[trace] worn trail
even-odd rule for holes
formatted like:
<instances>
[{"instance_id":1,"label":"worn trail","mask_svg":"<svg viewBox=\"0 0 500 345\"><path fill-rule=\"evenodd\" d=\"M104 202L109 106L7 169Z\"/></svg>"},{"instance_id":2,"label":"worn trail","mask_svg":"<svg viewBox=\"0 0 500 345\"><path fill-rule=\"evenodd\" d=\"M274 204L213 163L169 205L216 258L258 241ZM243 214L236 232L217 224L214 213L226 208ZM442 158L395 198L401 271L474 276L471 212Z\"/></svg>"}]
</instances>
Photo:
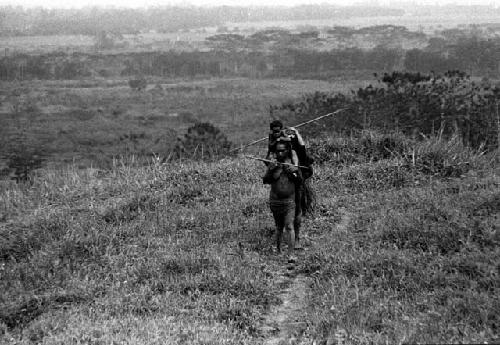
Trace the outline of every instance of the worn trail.
<instances>
[{"instance_id":1,"label":"worn trail","mask_svg":"<svg viewBox=\"0 0 500 345\"><path fill-rule=\"evenodd\" d=\"M304 316L307 305L307 297L309 293L309 286L311 279L305 274L296 272L294 266L288 266L284 263L276 261L270 267L273 271L275 278L275 283L282 288L278 296L282 302L281 304L273 307L268 314L263 317L263 321L260 328L261 333L264 339L263 344L266 345L303 344L311 344L311 339L308 339L307 332L308 325L305 321ZM346 231L351 216L345 212L340 222L336 224L334 231L339 232ZM314 243L307 250L314 250Z\"/></svg>"},{"instance_id":2,"label":"worn trail","mask_svg":"<svg viewBox=\"0 0 500 345\"><path fill-rule=\"evenodd\" d=\"M279 296L283 303L274 307L265 317L261 331L265 339L263 344L268 345L281 344L293 342L294 343L301 339L308 325L303 320L303 312L307 306L306 300L308 291L308 277L302 274L296 274L290 269L282 266L276 274L276 283L283 288Z\"/></svg>"}]
</instances>

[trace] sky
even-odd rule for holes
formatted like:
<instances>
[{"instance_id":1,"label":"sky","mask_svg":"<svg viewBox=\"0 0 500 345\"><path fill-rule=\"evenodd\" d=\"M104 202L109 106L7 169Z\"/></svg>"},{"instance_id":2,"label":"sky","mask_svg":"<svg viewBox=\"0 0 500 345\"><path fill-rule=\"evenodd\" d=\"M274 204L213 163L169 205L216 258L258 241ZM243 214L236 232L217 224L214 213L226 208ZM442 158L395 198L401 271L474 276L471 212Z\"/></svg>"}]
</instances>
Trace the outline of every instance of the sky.
<instances>
[{"instance_id":1,"label":"sky","mask_svg":"<svg viewBox=\"0 0 500 345\"><path fill-rule=\"evenodd\" d=\"M313 4L324 3L340 5L348 5L362 2L366 3L386 5L392 2L399 2L392 0L353 0L270 0L254 0L242 2L241 0L68 0L0 0L0 6L11 5L27 7L66 8L79 8L89 6L104 6L127 7L131 8L146 7L162 5L184 5L189 4L197 6L226 5L241 6L256 5L254 6L273 5L287 6L301 4ZM431 5L443 5L453 3L463 5L493 5L496 7L500 6L500 0L404 0L400 2L406 2Z\"/></svg>"}]
</instances>

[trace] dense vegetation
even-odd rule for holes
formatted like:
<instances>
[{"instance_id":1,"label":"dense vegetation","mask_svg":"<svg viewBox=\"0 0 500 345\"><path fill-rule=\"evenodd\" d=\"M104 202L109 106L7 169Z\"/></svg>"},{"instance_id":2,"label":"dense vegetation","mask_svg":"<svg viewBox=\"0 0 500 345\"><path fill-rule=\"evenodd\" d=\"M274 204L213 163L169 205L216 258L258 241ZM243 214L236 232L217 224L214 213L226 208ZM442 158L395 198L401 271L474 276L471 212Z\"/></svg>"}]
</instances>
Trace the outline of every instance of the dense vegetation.
<instances>
[{"instance_id":1,"label":"dense vegetation","mask_svg":"<svg viewBox=\"0 0 500 345\"><path fill-rule=\"evenodd\" d=\"M76 79L94 76L107 78L116 77L124 77L140 75L168 77L230 77L234 76L253 77L292 77L297 76L327 78L329 73L354 69L367 70L392 69L400 54L396 50L380 48L375 50L366 52L359 49L352 49L344 51L319 52L290 49L281 52L265 53L253 52L249 53L231 52L164 52L108 55L82 54L68 55L64 53L56 55L52 54L35 56L31 55L16 55L0 59L0 80L31 79ZM96 68L96 63L99 59L105 63Z\"/></svg>"},{"instance_id":2,"label":"dense vegetation","mask_svg":"<svg viewBox=\"0 0 500 345\"><path fill-rule=\"evenodd\" d=\"M349 95L338 93L324 93L318 92L304 96L299 102L290 102L273 106L271 110L274 116L293 118L290 122L299 123L301 119L328 113L341 109L345 109L342 113L325 121L323 126L309 129L310 133L316 135L318 131L329 131L333 128L340 133L348 133L355 129L397 130L414 137L433 135L437 134L449 138L455 135L467 146L489 150L497 149L500 119L499 109L500 103L500 86L492 83L487 79L480 81L474 81L463 72L449 71L441 75L423 75L419 73L397 72L380 76L378 87L370 85L365 88L361 88Z\"/></svg>"}]
</instances>

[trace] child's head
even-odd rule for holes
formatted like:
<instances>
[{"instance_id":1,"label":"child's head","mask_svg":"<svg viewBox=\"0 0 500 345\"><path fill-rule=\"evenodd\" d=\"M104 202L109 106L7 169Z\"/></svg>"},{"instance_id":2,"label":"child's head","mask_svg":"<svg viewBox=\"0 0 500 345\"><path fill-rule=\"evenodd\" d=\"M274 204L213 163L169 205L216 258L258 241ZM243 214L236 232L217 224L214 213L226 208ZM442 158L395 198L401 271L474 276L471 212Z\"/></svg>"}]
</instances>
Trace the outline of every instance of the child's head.
<instances>
[{"instance_id":1,"label":"child's head","mask_svg":"<svg viewBox=\"0 0 500 345\"><path fill-rule=\"evenodd\" d=\"M271 122L270 125L271 134L274 139L278 139L281 135L281 132L283 128L283 123L279 120L275 120Z\"/></svg>"}]
</instances>

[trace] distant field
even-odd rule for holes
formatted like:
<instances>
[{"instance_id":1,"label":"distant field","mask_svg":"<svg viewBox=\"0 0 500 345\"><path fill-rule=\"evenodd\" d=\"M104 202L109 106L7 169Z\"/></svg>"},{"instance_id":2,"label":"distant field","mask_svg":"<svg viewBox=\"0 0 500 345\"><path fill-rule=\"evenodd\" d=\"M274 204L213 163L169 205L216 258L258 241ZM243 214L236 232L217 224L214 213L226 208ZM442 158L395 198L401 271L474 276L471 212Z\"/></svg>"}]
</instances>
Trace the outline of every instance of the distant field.
<instances>
[{"instance_id":1,"label":"distant field","mask_svg":"<svg viewBox=\"0 0 500 345\"><path fill-rule=\"evenodd\" d=\"M91 36L77 35L60 35L56 36L30 36L8 37L4 37L0 36L0 47L3 47L1 54L10 54L17 50L28 51L48 51L64 49L89 48L94 44L93 38Z\"/></svg>"},{"instance_id":2,"label":"distant field","mask_svg":"<svg viewBox=\"0 0 500 345\"><path fill-rule=\"evenodd\" d=\"M469 15L430 16L415 16L411 15L395 16L385 16L363 17L350 18L342 19L338 18L329 20L325 19L317 20L283 21L265 21L261 22L229 23L228 27L232 28L237 27L242 30L252 28L259 30L268 27L275 27L294 28L302 26L331 27L336 26L344 26L358 28L379 25L397 25L404 26L413 31L421 30L425 33L432 33L436 30L456 27L460 25L498 23L499 19L498 16L477 16L472 13Z\"/></svg>"},{"instance_id":3,"label":"distant field","mask_svg":"<svg viewBox=\"0 0 500 345\"><path fill-rule=\"evenodd\" d=\"M272 27L280 27L294 30L309 26L314 26L320 28L339 26L344 26L358 28L379 25L395 25L404 26L413 31L421 31L428 34L432 34L437 30L452 28L462 25L494 23L498 23L498 16L478 16L473 14L469 15L452 15L439 17L435 16L415 16L411 15L397 16L379 16L324 20L269 21L253 22L229 22L225 25L227 29L233 32L248 35L260 30ZM142 51L150 49L159 50L179 49L183 50L198 49L208 49L203 42L206 37L213 35L218 31L216 27L207 27L187 32L159 33L153 32L134 35L123 35L123 39L116 40L118 44L115 50ZM95 39L91 36L77 35L58 35L53 36L5 37L0 37L0 47L5 48L0 54L10 54L16 51L39 52L47 52L55 50L70 50L87 51L93 49Z\"/></svg>"},{"instance_id":4,"label":"distant field","mask_svg":"<svg viewBox=\"0 0 500 345\"><path fill-rule=\"evenodd\" d=\"M4 48L0 53L2 55L7 55L19 51L37 53L48 52L56 50L68 51L89 51L93 50L95 40L93 36L77 35L54 35L52 36L32 36L4 37L0 36L0 47ZM214 30L207 29L203 32L156 33L146 33L135 35L124 35L122 39L118 40L116 50L140 50L149 49L162 50L175 49L180 47L180 42L188 43L192 44L203 41L207 36L212 35ZM111 49L109 53L114 52Z\"/></svg>"},{"instance_id":5,"label":"distant field","mask_svg":"<svg viewBox=\"0 0 500 345\"><path fill-rule=\"evenodd\" d=\"M34 147L42 149L48 153L50 162L57 163L74 162L81 166L109 166L115 156L128 155L146 156L154 152L167 156L174 146L178 136L184 135L185 131L197 121L209 122L217 126L236 146L267 135L269 116L269 106L296 99L304 94L318 91L347 92L351 89L365 86L370 82L363 80L339 80L331 82L324 81L279 79L272 80L216 79L189 81L160 79L150 80L146 91L133 91L128 85L128 79L111 80L63 81L35 81L19 83L3 83L0 87L0 125L3 137L19 141L29 148ZM8 149L6 145L0 149L0 154L5 154Z\"/></svg>"}]
</instances>

